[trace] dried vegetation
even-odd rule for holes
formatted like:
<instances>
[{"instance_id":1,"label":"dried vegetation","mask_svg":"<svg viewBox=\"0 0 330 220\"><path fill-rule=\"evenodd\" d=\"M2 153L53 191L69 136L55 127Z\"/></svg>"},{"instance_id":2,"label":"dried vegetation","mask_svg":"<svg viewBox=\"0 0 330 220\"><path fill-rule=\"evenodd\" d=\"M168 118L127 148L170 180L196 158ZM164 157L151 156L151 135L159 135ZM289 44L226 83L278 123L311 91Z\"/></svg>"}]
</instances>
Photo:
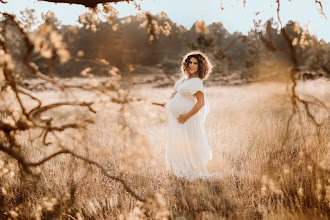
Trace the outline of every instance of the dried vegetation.
<instances>
[{"instance_id":1,"label":"dried vegetation","mask_svg":"<svg viewBox=\"0 0 330 220\"><path fill-rule=\"evenodd\" d=\"M206 181L198 180L191 183L166 172L164 159L167 129L165 104L171 89L165 88L121 87L119 70L102 61L109 69L109 77L100 78L94 77L86 70L83 75L87 78L67 81L54 77L52 70L53 62L66 62L70 57L60 35L48 25L52 15L46 15L44 32L30 37L14 16L1 12L0 51L0 79L1 87L0 112L0 218L9 219L221 219L327 219L330 214L330 152L329 81L323 80L296 82L297 61L293 41L282 27L281 31L289 46L288 57L292 59L293 67L288 71L281 69L281 75L288 76L287 83L267 80L234 87L207 87L207 93L213 108L205 125L213 153L213 160L208 164L210 172L221 172L221 178ZM47 74L43 74L30 58L36 55L47 59ZM51 90L30 91L24 82L30 85L41 80L46 88L52 86ZM156 23L147 13L149 33L153 41ZM26 50L18 54L14 47L19 45ZM28 75L28 82L22 79Z\"/></svg>"}]
</instances>

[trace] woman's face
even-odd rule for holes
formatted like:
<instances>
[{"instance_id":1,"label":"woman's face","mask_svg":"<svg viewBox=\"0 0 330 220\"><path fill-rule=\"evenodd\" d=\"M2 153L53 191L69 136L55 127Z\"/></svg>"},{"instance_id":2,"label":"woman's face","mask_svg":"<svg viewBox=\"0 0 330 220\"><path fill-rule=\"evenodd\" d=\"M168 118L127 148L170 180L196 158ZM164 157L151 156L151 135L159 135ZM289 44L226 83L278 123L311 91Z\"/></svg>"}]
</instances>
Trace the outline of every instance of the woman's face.
<instances>
[{"instance_id":1,"label":"woman's face","mask_svg":"<svg viewBox=\"0 0 330 220\"><path fill-rule=\"evenodd\" d=\"M198 69L198 60L196 58L192 57L191 57L188 63L188 71L190 74L194 74L197 73Z\"/></svg>"}]
</instances>

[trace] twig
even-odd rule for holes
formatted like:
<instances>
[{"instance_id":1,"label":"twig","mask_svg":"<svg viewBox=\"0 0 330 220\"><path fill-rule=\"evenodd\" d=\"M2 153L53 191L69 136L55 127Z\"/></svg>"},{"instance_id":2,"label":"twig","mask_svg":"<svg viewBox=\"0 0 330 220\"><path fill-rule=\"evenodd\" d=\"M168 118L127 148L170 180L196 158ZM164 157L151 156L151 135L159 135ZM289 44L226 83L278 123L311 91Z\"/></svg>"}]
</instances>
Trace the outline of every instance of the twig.
<instances>
[{"instance_id":1,"label":"twig","mask_svg":"<svg viewBox=\"0 0 330 220\"><path fill-rule=\"evenodd\" d=\"M134 0L37 0L40 1L50 2L57 3L73 4L84 5L86 7L93 8L97 8L95 7L99 4L113 3L124 2L129 2Z\"/></svg>"},{"instance_id":2,"label":"twig","mask_svg":"<svg viewBox=\"0 0 330 220\"><path fill-rule=\"evenodd\" d=\"M146 199L136 194L124 180L117 176L111 175L108 172L105 168L98 163L97 162L85 157L79 155L72 151L68 149L64 149L54 153L44 158L37 162L26 162L21 155L16 152L11 148L6 147L0 143L0 150L6 153L13 158L17 160L19 164L23 167L24 170L31 174L31 173L28 168L33 167L37 167L45 163L55 157L59 155L65 154L69 154L83 161L95 166L101 170L104 175L111 179L121 183L126 191L129 193L138 200L139 200L145 203Z\"/></svg>"},{"instance_id":3,"label":"twig","mask_svg":"<svg viewBox=\"0 0 330 220\"><path fill-rule=\"evenodd\" d=\"M322 1L316 0L314 1L316 2L314 3L319 4L320 8L321 15L322 14L325 18L326 20L327 18L323 10L323 6L321 2Z\"/></svg>"},{"instance_id":4,"label":"twig","mask_svg":"<svg viewBox=\"0 0 330 220\"><path fill-rule=\"evenodd\" d=\"M145 202L146 200L138 195L128 186L124 180L119 177L112 175L110 175L106 169L98 163L97 162L85 157L79 155L72 151L68 149L63 149L65 150L62 150L52 154L37 162L32 162L24 164L28 167L35 167L39 166L53 158L59 155L64 154L69 154L92 165L94 165L100 169L104 175L108 177L109 178L121 183L127 192L128 192L132 195L137 199L141 201Z\"/></svg>"}]
</instances>

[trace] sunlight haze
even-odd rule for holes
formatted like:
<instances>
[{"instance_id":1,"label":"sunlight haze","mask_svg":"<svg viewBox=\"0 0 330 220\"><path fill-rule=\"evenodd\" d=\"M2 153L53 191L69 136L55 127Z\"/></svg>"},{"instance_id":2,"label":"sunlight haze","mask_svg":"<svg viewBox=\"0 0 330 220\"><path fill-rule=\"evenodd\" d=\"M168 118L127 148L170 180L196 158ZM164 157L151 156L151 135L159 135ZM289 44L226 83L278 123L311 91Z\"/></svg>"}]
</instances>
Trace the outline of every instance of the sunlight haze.
<instances>
[{"instance_id":1,"label":"sunlight haze","mask_svg":"<svg viewBox=\"0 0 330 220\"><path fill-rule=\"evenodd\" d=\"M196 20L204 20L207 25L216 22L222 22L225 28L231 33L237 31L246 34L254 25L253 20L261 20L264 22L272 16L277 23L277 6L276 1L247 0L244 8L242 0L231 1L227 0L219 1L221 0L205 0L202 5L198 0L170 0L166 1L156 0L145 0L140 2L142 10L149 11L154 14L164 11L172 21L182 25L189 29ZM319 13L320 9L319 5L313 1L307 0L295 0L289 1L281 1L281 9L280 14L283 24L290 20L294 20L299 22L301 26L308 27L311 33L328 42L330 41L330 33L326 27L330 27L330 22L324 16ZM88 11L84 6L77 5L59 4L29 0L9 0L7 4L0 4L1 11L3 11L17 14L26 8L34 8L40 17L41 12L54 11L56 16L61 20L62 24L76 24L79 15ZM113 5L119 11L119 17L134 15L139 12L132 3L130 4L124 2ZM325 15L330 16L330 2L322 2ZM221 11L221 5L225 9Z\"/></svg>"}]
</instances>

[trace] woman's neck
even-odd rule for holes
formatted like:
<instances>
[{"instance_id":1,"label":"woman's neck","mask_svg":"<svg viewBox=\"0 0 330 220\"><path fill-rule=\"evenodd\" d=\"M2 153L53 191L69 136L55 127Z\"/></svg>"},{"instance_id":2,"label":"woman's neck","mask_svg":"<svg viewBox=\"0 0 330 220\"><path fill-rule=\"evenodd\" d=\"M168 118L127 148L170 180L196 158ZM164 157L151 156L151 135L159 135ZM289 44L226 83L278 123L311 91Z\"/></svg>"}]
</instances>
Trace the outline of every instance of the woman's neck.
<instances>
[{"instance_id":1,"label":"woman's neck","mask_svg":"<svg viewBox=\"0 0 330 220\"><path fill-rule=\"evenodd\" d=\"M198 75L197 73L191 74L190 72L188 76L187 74L188 79L194 78L199 76Z\"/></svg>"}]
</instances>

